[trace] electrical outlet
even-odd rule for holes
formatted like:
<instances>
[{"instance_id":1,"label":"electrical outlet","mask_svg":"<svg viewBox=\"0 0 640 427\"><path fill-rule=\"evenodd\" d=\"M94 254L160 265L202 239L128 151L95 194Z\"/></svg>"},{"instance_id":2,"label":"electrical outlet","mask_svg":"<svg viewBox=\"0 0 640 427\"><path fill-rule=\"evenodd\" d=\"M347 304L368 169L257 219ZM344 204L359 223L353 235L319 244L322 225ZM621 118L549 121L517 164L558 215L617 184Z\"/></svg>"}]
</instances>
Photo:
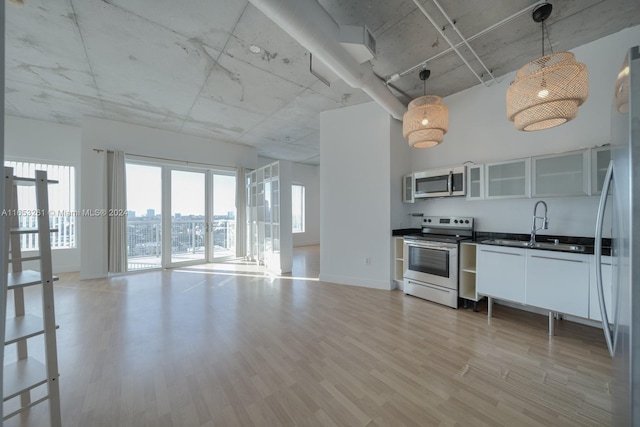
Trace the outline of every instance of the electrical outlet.
<instances>
[{"instance_id":1,"label":"electrical outlet","mask_svg":"<svg viewBox=\"0 0 640 427\"><path fill-rule=\"evenodd\" d=\"M371 264L371 260L370 257L365 257L364 261L366 265L370 265Z\"/></svg>"}]
</instances>

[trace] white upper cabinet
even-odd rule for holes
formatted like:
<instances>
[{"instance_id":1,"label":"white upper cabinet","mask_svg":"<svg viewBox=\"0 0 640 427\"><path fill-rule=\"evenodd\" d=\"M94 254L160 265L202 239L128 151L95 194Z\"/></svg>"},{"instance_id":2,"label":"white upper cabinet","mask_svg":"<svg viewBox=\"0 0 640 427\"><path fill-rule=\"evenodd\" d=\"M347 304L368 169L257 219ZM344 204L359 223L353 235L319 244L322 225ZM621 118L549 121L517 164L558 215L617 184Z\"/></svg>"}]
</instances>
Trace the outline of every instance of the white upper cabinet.
<instances>
[{"instance_id":1,"label":"white upper cabinet","mask_svg":"<svg viewBox=\"0 0 640 427\"><path fill-rule=\"evenodd\" d=\"M582 150L529 157L527 158L467 166L466 179L466 200L474 200L539 197L600 195L611 155L609 145ZM416 179L414 173L403 176L403 202L414 203Z\"/></svg>"},{"instance_id":2,"label":"white upper cabinet","mask_svg":"<svg viewBox=\"0 0 640 427\"><path fill-rule=\"evenodd\" d=\"M403 195L403 203L415 203L414 193L415 195L414 186L414 177L413 173L403 176L403 183L402 187Z\"/></svg>"},{"instance_id":3,"label":"white upper cabinet","mask_svg":"<svg viewBox=\"0 0 640 427\"><path fill-rule=\"evenodd\" d=\"M475 165L467 167L467 200L481 200L485 198L484 193L484 165Z\"/></svg>"},{"instance_id":4,"label":"white upper cabinet","mask_svg":"<svg viewBox=\"0 0 640 427\"><path fill-rule=\"evenodd\" d=\"M606 173L611 157L610 147L608 146L591 149L591 165L592 171L591 176L592 180L591 185L591 194L598 195L601 193Z\"/></svg>"},{"instance_id":5,"label":"white upper cabinet","mask_svg":"<svg viewBox=\"0 0 640 427\"><path fill-rule=\"evenodd\" d=\"M525 198L529 197L530 191L529 178L530 180L530 158L522 159L503 162L486 164L486 173L485 177L486 185L485 199L491 199L516 198Z\"/></svg>"},{"instance_id":6,"label":"white upper cabinet","mask_svg":"<svg viewBox=\"0 0 640 427\"><path fill-rule=\"evenodd\" d=\"M532 157L532 193L533 197L563 196L570 196L589 195L590 183L590 161L589 150L583 150L579 151L551 155Z\"/></svg>"}]
</instances>

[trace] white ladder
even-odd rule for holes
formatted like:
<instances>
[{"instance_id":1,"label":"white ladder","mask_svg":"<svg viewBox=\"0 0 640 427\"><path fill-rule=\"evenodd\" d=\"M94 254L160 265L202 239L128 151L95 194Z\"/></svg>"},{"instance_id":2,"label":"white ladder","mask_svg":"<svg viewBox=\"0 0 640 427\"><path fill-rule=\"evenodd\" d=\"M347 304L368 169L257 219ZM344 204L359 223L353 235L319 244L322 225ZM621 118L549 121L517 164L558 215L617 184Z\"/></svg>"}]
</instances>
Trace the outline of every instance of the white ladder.
<instances>
[{"instance_id":1,"label":"white ladder","mask_svg":"<svg viewBox=\"0 0 640 427\"><path fill-rule=\"evenodd\" d=\"M48 185L58 181L48 181L46 171L36 171L35 178L21 178L13 176L13 168L5 167L5 192L4 231L6 260L4 260L7 277L2 290L5 304L4 316L0 320L0 333L6 346L15 345L17 353L17 362L4 365L4 350L2 354L3 377L2 388L3 404L0 408L0 420L5 420L49 399L50 427L61 427L60 396L59 390L53 282L58 279L52 273L50 233L58 230L50 230L48 199ZM42 312L36 315L25 312L24 289L30 286L41 286ZM32 212L25 211L21 212L18 208L18 189L21 186L33 187L35 192L36 210ZM37 233L38 247L38 255L23 258L20 245L21 235ZM29 339L44 335L44 363L28 354ZM36 227L20 228L19 217L21 213L36 217ZM9 290L13 295L15 317L6 318L6 303L10 294ZM39 261L39 271L22 269L22 263L28 261ZM43 397L41 390L36 400L32 401L31 392L46 385L46 392ZM20 397L20 405L13 404L9 413L5 414L4 405Z\"/></svg>"}]
</instances>

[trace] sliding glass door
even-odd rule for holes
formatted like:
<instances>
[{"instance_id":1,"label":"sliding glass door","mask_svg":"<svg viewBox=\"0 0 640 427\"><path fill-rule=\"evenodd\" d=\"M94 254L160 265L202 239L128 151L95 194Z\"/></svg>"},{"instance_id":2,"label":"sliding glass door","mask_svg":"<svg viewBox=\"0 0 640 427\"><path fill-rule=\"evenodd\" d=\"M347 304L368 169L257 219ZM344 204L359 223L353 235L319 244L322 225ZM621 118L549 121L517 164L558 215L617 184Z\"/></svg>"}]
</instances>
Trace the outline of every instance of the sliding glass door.
<instances>
[{"instance_id":1,"label":"sliding glass door","mask_svg":"<svg viewBox=\"0 0 640 427\"><path fill-rule=\"evenodd\" d=\"M208 224L206 222L207 215L206 208L207 204L206 177L206 172L174 169L170 169L170 227L171 231L170 242L170 258L169 265L174 266L179 264L203 262L207 259Z\"/></svg>"},{"instance_id":2,"label":"sliding glass door","mask_svg":"<svg viewBox=\"0 0 640 427\"><path fill-rule=\"evenodd\" d=\"M129 271L185 265L215 261L235 257L236 245L236 177L234 171L221 171L152 164L127 160L126 168L128 219L128 267Z\"/></svg>"}]
</instances>

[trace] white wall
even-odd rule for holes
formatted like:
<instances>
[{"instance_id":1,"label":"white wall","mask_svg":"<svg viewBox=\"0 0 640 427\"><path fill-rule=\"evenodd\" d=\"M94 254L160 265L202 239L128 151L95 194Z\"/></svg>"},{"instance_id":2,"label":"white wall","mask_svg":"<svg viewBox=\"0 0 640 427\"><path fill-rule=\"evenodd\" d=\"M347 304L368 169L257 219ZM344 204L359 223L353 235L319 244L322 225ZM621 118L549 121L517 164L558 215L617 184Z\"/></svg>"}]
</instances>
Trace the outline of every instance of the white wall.
<instances>
[{"instance_id":1,"label":"white wall","mask_svg":"<svg viewBox=\"0 0 640 427\"><path fill-rule=\"evenodd\" d=\"M391 257L390 174L390 133L391 119L388 113L374 102L320 113L320 153L321 157L320 172L321 252L320 280L337 283L383 289L391 289L391 271L389 261ZM368 257L370 264L364 263Z\"/></svg>"},{"instance_id":2,"label":"white wall","mask_svg":"<svg viewBox=\"0 0 640 427\"><path fill-rule=\"evenodd\" d=\"M257 163L257 153L254 147L233 144L123 123L94 118L85 118L82 125L81 142L81 158L82 166L81 209L106 209L106 189L105 152L95 152L94 149L111 150L121 150L128 154L150 156L188 162L194 162L233 167L240 166L253 169ZM92 249L82 251L80 278L85 279L107 276L106 218L98 217L82 217L81 222L82 247Z\"/></svg>"},{"instance_id":3,"label":"white wall","mask_svg":"<svg viewBox=\"0 0 640 427\"><path fill-rule=\"evenodd\" d=\"M80 138L81 132L79 127L66 126L42 121L6 116L5 121L5 159L69 165L76 167L76 180L80 186ZM54 273L80 271L80 239L77 235L77 247L73 249L53 249L52 254L52 260ZM37 263L27 263L22 267L32 269L38 269ZM79 198L75 204L79 207ZM78 188L77 191L77 195L81 194Z\"/></svg>"},{"instance_id":4,"label":"white wall","mask_svg":"<svg viewBox=\"0 0 640 427\"><path fill-rule=\"evenodd\" d=\"M409 172L408 166L411 162L411 158L413 150L408 144L407 140L402 136L402 122L397 120L392 119L390 123L390 203L391 229L409 228L414 226L414 221L410 215L413 211L415 207L410 204L403 203L403 176Z\"/></svg>"},{"instance_id":5,"label":"white wall","mask_svg":"<svg viewBox=\"0 0 640 427\"><path fill-rule=\"evenodd\" d=\"M640 43L640 26L636 26L577 48L573 50L577 60L587 65L589 74L589 98L580 108L576 119L559 127L537 132L520 132L515 130L512 122L507 121L505 102L507 88L514 77L514 73L501 77L498 85L487 87L479 85L444 99L450 114L450 127L443 144L430 149L414 150L410 170L423 170L428 168L458 164L468 161L479 163L519 158L601 145L610 142L610 115L615 81L627 48ZM477 229L485 231L529 232L534 200L466 202L462 200L433 199L416 204L416 209L428 215L462 215L473 216L478 219ZM544 198L549 204L550 226L548 234L592 236L598 200L596 196L586 197Z\"/></svg>"}]
</instances>

